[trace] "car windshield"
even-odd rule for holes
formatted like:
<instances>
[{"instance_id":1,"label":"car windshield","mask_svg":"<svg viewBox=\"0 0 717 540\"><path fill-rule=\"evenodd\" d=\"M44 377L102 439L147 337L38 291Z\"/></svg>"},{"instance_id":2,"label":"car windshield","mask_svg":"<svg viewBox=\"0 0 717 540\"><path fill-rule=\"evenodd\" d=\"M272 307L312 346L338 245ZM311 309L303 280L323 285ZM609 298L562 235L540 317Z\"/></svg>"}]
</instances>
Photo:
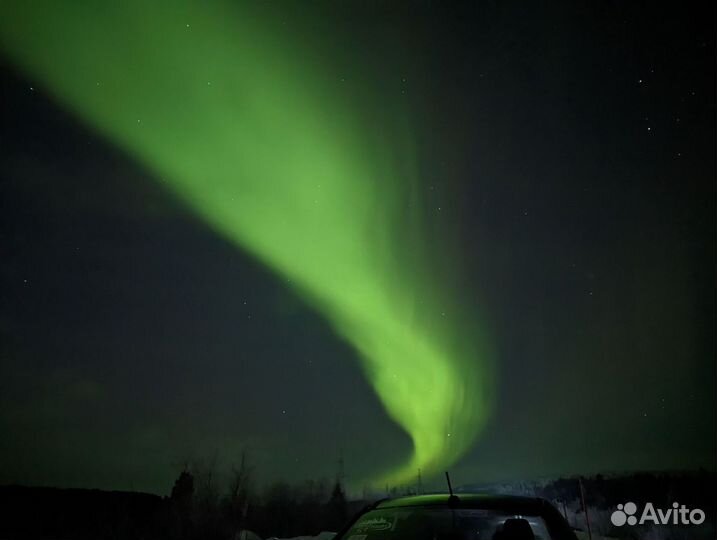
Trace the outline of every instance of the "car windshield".
<instances>
[{"instance_id":1,"label":"car windshield","mask_svg":"<svg viewBox=\"0 0 717 540\"><path fill-rule=\"evenodd\" d=\"M342 540L477 540L551 540L545 521L540 516L520 515L491 510L413 507L399 507L373 510L361 516L343 536Z\"/></svg>"}]
</instances>

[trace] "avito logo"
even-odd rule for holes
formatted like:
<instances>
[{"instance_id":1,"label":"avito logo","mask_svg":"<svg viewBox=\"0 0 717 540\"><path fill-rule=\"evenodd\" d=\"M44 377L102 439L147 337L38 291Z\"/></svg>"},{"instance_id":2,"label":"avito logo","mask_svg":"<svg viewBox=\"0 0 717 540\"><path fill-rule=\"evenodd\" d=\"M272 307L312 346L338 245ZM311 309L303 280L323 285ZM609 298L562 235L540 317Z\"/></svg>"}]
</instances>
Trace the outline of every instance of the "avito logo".
<instances>
[{"instance_id":1,"label":"avito logo","mask_svg":"<svg viewBox=\"0 0 717 540\"><path fill-rule=\"evenodd\" d=\"M705 513L700 509L690 509L676 502L672 504L672 508L665 510L658 508L656 509L652 503L647 502L639 518L636 516L637 512L637 505L631 501L624 504L618 504L617 510L612 513L611 518L612 525L618 526L651 523L658 525L699 525L703 523L705 519Z\"/></svg>"}]
</instances>

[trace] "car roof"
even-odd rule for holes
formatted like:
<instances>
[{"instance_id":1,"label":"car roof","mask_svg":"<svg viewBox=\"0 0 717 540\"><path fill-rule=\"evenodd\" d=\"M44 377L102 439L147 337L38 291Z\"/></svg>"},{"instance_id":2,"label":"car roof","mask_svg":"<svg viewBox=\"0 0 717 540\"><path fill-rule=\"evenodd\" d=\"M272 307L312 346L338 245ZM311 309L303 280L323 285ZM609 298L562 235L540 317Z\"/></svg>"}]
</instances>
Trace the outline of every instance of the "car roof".
<instances>
[{"instance_id":1,"label":"car roof","mask_svg":"<svg viewBox=\"0 0 717 540\"><path fill-rule=\"evenodd\" d=\"M503 510L510 512L538 515L545 510L547 503L544 499L533 497L506 495L497 495L466 493L459 493L452 496L448 494L438 494L411 496L384 500L376 504L375 509L406 507L442 507Z\"/></svg>"}]
</instances>

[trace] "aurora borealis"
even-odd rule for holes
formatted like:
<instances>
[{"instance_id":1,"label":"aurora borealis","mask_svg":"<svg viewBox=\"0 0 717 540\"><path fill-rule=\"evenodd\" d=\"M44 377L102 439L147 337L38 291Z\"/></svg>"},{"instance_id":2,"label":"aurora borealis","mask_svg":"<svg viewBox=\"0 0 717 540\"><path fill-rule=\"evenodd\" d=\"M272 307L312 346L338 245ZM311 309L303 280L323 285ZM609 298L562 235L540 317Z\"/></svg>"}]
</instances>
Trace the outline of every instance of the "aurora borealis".
<instances>
[{"instance_id":1,"label":"aurora borealis","mask_svg":"<svg viewBox=\"0 0 717 540\"><path fill-rule=\"evenodd\" d=\"M714 466L714 278L714 205L710 35L686 6L666 18L663 8L546 6L511 8L488 3L454 6L420 3L383 5L141 1L104 5L97 2L2 2L0 37L3 101L2 241L5 245L0 285L0 428L10 436L0 443L0 482L150 490L164 494L183 461L216 455L227 468L246 447L262 482L335 476L340 456L350 488L416 483L419 468L427 486L449 468L457 483L597 471Z\"/></svg>"},{"instance_id":2,"label":"aurora borealis","mask_svg":"<svg viewBox=\"0 0 717 540\"><path fill-rule=\"evenodd\" d=\"M145 164L222 235L254 255L294 286L303 298L329 320L335 331L355 347L367 376L389 414L410 435L415 449L407 464L379 479L379 485L404 483L414 478L419 468L433 474L455 462L474 440L487 416L488 360L477 329L470 338L456 334L458 310L440 282L432 278L427 262L440 254L426 252L420 230L420 215L410 207L418 172L412 155L403 155L412 145L410 139L395 141L365 123L312 72L318 68L300 60L304 53L296 44L269 39L272 27L250 12L225 3L176 7L171 3L130 2L98 11L87 5L68 6L50 3L17 6L15 16L3 21L3 44L25 68L86 121ZM410 137L406 130L397 137Z\"/></svg>"}]
</instances>

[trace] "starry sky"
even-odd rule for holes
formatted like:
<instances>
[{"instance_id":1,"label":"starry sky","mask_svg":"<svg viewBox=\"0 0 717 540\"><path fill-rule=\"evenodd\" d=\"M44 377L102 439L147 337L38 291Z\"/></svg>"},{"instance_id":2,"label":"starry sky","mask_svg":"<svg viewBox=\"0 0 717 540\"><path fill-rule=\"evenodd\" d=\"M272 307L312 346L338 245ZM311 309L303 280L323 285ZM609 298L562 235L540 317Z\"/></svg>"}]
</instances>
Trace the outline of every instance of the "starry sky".
<instances>
[{"instance_id":1,"label":"starry sky","mask_svg":"<svg viewBox=\"0 0 717 540\"><path fill-rule=\"evenodd\" d=\"M295 60L318 83L302 88L302 104L316 103L330 140L350 130L357 158L332 160L351 196L363 197L350 177L366 155L389 194L415 210L375 215L378 224L400 232L346 253L352 269L370 267L342 280L342 273L314 274L311 228L292 227L302 247L288 265L258 237L235 235L217 209L198 206L191 183L178 184L166 159L157 158L155 139L136 137L138 149L73 104L53 83L93 79L94 73L74 71L72 43L64 53L41 45L27 54L40 66L65 61L53 80L28 66L7 27L0 34L1 135L0 222L0 482L127 489L166 493L183 462L213 457L227 467L246 449L260 481L333 477L342 455L347 481L357 487L407 462L413 447L406 426L433 437L432 423L412 422L402 403L451 404L457 442L439 449L459 483L605 471L716 467L715 285L715 55L713 7L695 2L672 7L604 2L584 9L565 2L511 8L492 2L448 6L421 2L397 4L316 4L309 10L282 3L265 3L248 25L268 25L280 45L300 42L303 54ZM408 292L420 315L409 344L423 336L461 351L453 365L461 375L442 384L417 354L369 354L364 336L333 304L376 282L395 308L381 307L380 329L403 319ZM181 139L211 158L199 167L226 166L213 157L212 108L196 108L194 128ZM356 217L349 206L325 215L319 226L351 246ZM174 13L143 15L159 44L132 39L141 55L169 40ZM392 403L401 388L383 385L376 368L404 357L409 396ZM284 110L267 130L281 141L289 141L308 124ZM195 72L194 58L157 56L177 79ZM254 172L282 161L287 145L254 157ZM153 99L139 80L123 79L135 105ZM168 82L161 97L171 112L186 90ZM13 24L20 28L47 14L16 9ZM231 54L206 46L210 65L231 64ZM219 114L242 114L232 93L220 102ZM114 127L122 120L124 101L109 101ZM338 295L321 296L327 275L336 277ZM121 73L122 54L110 54L102 64ZM191 12L182 21L182 32L203 27ZM261 216L236 228L267 230ZM247 117L261 133L268 114ZM334 154L318 145L315 162ZM288 216L301 205L292 193ZM102 50L100 38L81 45ZM169 156L188 153L167 145ZM205 84L222 87L220 75Z\"/></svg>"}]
</instances>

